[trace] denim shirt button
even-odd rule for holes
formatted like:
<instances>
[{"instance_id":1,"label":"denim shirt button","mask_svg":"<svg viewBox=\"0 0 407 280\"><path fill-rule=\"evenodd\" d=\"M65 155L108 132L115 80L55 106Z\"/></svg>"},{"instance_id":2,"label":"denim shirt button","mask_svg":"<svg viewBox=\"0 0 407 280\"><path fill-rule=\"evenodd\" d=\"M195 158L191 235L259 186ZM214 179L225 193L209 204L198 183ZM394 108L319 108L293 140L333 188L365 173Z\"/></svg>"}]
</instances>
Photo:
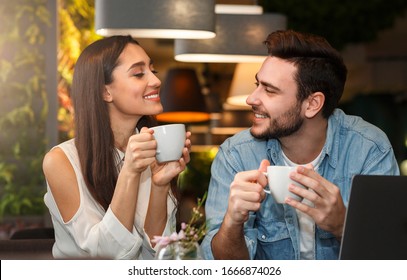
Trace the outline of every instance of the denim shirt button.
<instances>
[{"instance_id":1,"label":"denim shirt button","mask_svg":"<svg viewBox=\"0 0 407 280\"><path fill-rule=\"evenodd\" d=\"M261 237L263 240L266 239L266 236L263 234Z\"/></svg>"}]
</instances>

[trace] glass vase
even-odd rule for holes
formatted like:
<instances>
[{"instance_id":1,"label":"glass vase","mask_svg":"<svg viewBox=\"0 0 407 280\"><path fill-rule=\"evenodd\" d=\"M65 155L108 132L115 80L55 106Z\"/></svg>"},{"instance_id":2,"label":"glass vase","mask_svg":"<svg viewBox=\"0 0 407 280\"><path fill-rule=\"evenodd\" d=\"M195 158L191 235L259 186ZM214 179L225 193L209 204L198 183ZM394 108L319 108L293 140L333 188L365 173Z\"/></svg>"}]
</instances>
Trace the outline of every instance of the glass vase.
<instances>
[{"instance_id":1,"label":"glass vase","mask_svg":"<svg viewBox=\"0 0 407 280\"><path fill-rule=\"evenodd\" d=\"M171 243L166 246L159 249L156 255L156 259L161 260L197 260L202 259L200 247L197 242L185 242L177 241Z\"/></svg>"}]
</instances>

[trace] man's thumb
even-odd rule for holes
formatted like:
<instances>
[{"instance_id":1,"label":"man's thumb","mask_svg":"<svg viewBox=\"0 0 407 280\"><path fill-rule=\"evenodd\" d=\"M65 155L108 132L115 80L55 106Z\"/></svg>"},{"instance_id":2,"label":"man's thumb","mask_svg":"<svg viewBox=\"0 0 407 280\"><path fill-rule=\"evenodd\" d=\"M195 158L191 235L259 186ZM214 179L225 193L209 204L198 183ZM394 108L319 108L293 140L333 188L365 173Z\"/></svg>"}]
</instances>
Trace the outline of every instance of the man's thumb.
<instances>
[{"instance_id":1,"label":"man's thumb","mask_svg":"<svg viewBox=\"0 0 407 280\"><path fill-rule=\"evenodd\" d=\"M262 172L267 172L267 167L270 166L270 162L267 160L262 160L261 162L258 170Z\"/></svg>"}]
</instances>

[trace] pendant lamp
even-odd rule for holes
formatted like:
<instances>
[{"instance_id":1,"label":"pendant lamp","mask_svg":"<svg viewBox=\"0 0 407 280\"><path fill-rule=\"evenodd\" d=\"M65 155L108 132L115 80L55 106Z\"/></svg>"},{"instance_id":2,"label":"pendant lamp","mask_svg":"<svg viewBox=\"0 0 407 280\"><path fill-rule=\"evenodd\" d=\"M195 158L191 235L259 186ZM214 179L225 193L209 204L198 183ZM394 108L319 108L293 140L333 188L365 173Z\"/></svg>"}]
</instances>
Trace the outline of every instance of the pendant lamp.
<instances>
[{"instance_id":1,"label":"pendant lamp","mask_svg":"<svg viewBox=\"0 0 407 280\"><path fill-rule=\"evenodd\" d=\"M214 0L135 0L95 0L95 25L96 33L103 36L122 35L130 35L137 38L188 38L192 39L205 38L211 38L215 37L215 23Z\"/></svg>"},{"instance_id":2,"label":"pendant lamp","mask_svg":"<svg viewBox=\"0 0 407 280\"><path fill-rule=\"evenodd\" d=\"M172 68L168 70L162 86L160 96L164 109L163 113L157 115L157 121L164 123L190 123L205 122L209 120L210 118L202 91L195 69L191 68Z\"/></svg>"},{"instance_id":3,"label":"pendant lamp","mask_svg":"<svg viewBox=\"0 0 407 280\"><path fill-rule=\"evenodd\" d=\"M278 30L282 30L286 28L286 18L283 14L268 13L258 15L244 14L216 14L216 37L211 39L201 39L197 40L179 39L175 39L175 60L185 62L199 62L228 63L251 62L261 62L267 57L267 49L263 43L269 33Z\"/></svg>"},{"instance_id":4,"label":"pendant lamp","mask_svg":"<svg viewBox=\"0 0 407 280\"><path fill-rule=\"evenodd\" d=\"M258 5L244 5L224 4L216 4L215 7L215 13L218 14L262 14L263 12L263 7Z\"/></svg>"},{"instance_id":5,"label":"pendant lamp","mask_svg":"<svg viewBox=\"0 0 407 280\"><path fill-rule=\"evenodd\" d=\"M250 110L251 108L246 102L248 95L252 93L256 89L255 82L255 76L261 68L262 63L238 63L236 65L228 96L226 100L226 105L230 105L236 109L243 109Z\"/></svg>"}]
</instances>

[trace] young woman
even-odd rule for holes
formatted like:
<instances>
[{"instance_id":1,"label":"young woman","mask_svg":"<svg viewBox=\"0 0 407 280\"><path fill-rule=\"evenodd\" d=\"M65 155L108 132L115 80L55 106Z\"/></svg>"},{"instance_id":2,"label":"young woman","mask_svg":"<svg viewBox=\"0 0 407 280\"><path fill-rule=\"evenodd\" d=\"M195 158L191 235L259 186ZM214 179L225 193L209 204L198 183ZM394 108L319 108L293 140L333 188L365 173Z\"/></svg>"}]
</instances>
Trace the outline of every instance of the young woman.
<instances>
[{"instance_id":1,"label":"young woman","mask_svg":"<svg viewBox=\"0 0 407 280\"><path fill-rule=\"evenodd\" d=\"M182 158L178 161L161 164L156 163L156 143L153 130L147 128L154 124L153 116L163 111L160 101L160 81L156 76L152 61L141 46L129 36L114 36L94 42L83 51L76 64L72 87L72 95L75 112L75 138L60 144L49 151L43 160L43 169L47 182L47 191L44 200L51 214L56 240L53 249L54 258L101 258L124 259L152 259L155 254L154 245L149 240L156 235L167 235L175 229L175 215L176 203L174 182L178 174L183 171L190 159L189 152L191 145L188 131Z\"/></svg>"}]
</instances>

